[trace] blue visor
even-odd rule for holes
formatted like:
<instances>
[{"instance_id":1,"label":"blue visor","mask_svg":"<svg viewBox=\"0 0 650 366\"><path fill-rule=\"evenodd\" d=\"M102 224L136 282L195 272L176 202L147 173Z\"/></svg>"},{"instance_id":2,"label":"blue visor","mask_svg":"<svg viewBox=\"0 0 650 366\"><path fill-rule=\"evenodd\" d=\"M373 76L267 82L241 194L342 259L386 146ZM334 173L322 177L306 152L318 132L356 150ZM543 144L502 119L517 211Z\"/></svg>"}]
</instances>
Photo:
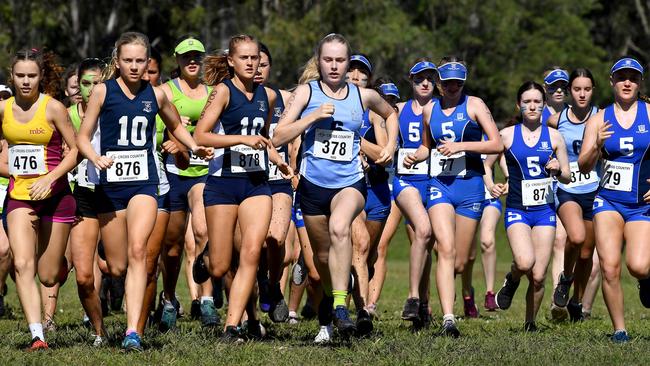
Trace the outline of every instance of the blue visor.
<instances>
[{"instance_id":1,"label":"blue visor","mask_svg":"<svg viewBox=\"0 0 650 366\"><path fill-rule=\"evenodd\" d=\"M350 62L357 61L355 62L359 62L365 65L370 72L372 72L372 66L370 62L365 56L361 55L352 55L350 58Z\"/></svg>"},{"instance_id":2,"label":"blue visor","mask_svg":"<svg viewBox=\"0 0 650 366\"><path fill-rule=\"evenodd\" d=\"M555 69L550 72L544 79L544 83L548 85L550 85L556 82L561 81L569 82L569 75L567 71L560 69Z\"/></svg>"},{"instance_id":3,"label":"blue visor","mask_svg":"<svg viewBox=\"0 0 650 366\"><path fill-rule=\"evenodd\" d=\"M379 88L380 88L381 92L386 96L393 96L399 98L400 98L399 91L397 87L394 83L388 83L384 84L381 84Z\"/></svg>"},{"instance_id":4,"label":"blue visor","mask_svg":"<svg viewBox=\"0 0 650 366\"><path fill-rule=\"evenodd\" d=\"M631 58L623 58L619 60L612 66L610 74L613 74L618 71L624 69L632 69L637 71L641 73L642 74L644 73L644 69L640 62L635 59Z\"/></svg>"},{"instance_id":5,"label":"blue visor","mask_svg":"<svg viewBox=\"0 0 650 366\"><path fill-rule=\"evenodd\" d=\"M426 70L435 70L437 69L435 65L431 62L427 61L421 61L417 63L410 69L409 73L410 75L414 75Z\"/></svg>"},{"instance_id":6,"label":"blue visor","mask_svg":"<svg viewBox=\"0 0 650 366\"><path fill-rule=\"evenodd\" d=\"M438 71L441 81L448 80L458 80L465 81L467 76L467 69L462 63L456 62L448 62L438 67Z\"/></svg>"}]
</instances>

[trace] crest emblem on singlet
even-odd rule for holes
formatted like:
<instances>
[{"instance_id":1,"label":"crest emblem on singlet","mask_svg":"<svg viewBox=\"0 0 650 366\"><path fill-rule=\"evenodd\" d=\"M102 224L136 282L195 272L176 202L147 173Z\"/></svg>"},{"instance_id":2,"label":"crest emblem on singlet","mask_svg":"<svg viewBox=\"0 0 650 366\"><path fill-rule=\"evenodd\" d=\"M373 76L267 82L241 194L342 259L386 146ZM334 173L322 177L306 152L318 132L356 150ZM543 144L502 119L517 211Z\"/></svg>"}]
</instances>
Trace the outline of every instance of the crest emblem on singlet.
<instances>
[{"instance_id":1,"label":"crest emblem on singlet","mask_svg":"<svg viewBox=\"0 0 650 366\"><path fill-rule=\"evenodd\" d=\"M259 110L263 112L265 112L267 109L266 102L264 101L258 101L259 106Z\"/></svg>"},{"instance_id":2,"label":"crest emblem on singlet","mask_svg":"<svg viewBox=\"0 0 650 366\"><path fill-rule=\"evenodd\" d=\"M281 117L282 112L281 107L274 107L274 117L279 117L277 118Z\"/></svg>"},{"instance_id":3,"label":"crest emblem on singlet","mask_svg":"<svg viewBox=\"0 0 650 366\"><path fill-rule=\"evenodd\" d=\"M459 120L463 120L464 118L464 113L457 113L456 115L456 119Z\"/></svg>"},{"instance_id":4,"label":"crest emblem on singlet","mask_svg":"<svg viewBox=\"0 0 650 366\"><path fill-rule=\"evenodd\" d=\"M647 132L646 127L645 125L638 125L637 128L637 133L642 133L642 134Z\"/></svg>"},{"instance_id":5,"label":"crest emblem on singlet","mask_svg":"<svg viewBox=\"0 0 650 366\"><path fill-rule=\"evenodd\" d=\"M357 121L362 120L362 117L363 113L357 109L353 109L351 112L351 117L353 121Z\"/></svg>"},{"instance_id":6,"label":"crest emblem on singlet","mask_svg":"<svg viewBox=\"0 0 650 366\"><path fill-rule=\"evenodd\" d=\"M547 141L542 141L541 144L541 150L550 150L549 145Z\"/></svg>"},{"instance_id":7,"label":"crest emblem on singlet","mask_svg":"<svg viewBox=\"0 0 650 366\"><path fill-rule=\"evenodd\" d=\"M149 113L152 112L152 101L142 101L142 102L144 105L143 110L145 113Z\"/></svg>"}]
</instances>

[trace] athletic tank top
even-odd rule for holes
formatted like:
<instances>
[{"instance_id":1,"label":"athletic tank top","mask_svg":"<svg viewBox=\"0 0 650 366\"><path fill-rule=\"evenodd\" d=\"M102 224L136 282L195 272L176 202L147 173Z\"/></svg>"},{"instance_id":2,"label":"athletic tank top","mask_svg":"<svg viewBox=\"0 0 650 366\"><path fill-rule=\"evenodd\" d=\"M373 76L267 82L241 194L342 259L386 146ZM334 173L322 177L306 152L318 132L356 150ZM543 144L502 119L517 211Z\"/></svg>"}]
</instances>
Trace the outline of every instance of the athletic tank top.
<instances>
[{"instance_id":1,"label":"athletic tank top","mask_svg":"<svg viewBox=\"0 0 650 366\"><path fill-rule=\"evenodd\" d=\"M558 187L563 190L570 193L577 194L589 193L594 191L598 188L599 178L596 169L586 174L579 173L578 158L580 151L586 122L575 123L569 120L569 115L570 106L561 111L558 122L558 130L561 134L566 144L571 173L571 183L565 184L558 182ZM598 108L593 106L586 120L592 115L598 112Z\"/></svg>"},{"instance_id":2,"label":"athletic tank top","mask_svg":"<svg viewBox=\"0 0 650 366\"><path fill-rule=\"evenodd\" d=\"M94 189L94 184L89 181L88 176L88 172L87 167L88 159L83 159L80 164L76 166L73 170L68 173L68 179L73 189L75 184L91 189ZM70 118L73 125L74 130L78 133L82 120L79 112L80 104L74 104L68 108L68 114Z\"/></svg>"},{"instance_id":3,"label":"athletic tank top","mask_svg":"<svg viewBox=\"0 0 650 366\"><path fill-rule=\"evenodd\" d=\"M230 96L228 105L223 111L212 132L221 135L261 135L268 115L268 98L263 85L255 85L253 97L249 100L245 94L234 85L229 78L222 82L229 90ZM257 150L242 144L225 148L215 149L215 157L209 162L209 174L214 176L233 177L267 175L268 158L266 150Z\"/></svg>"},{"instance_id":4,"label":"athletic tank top","mask_svg":"<svg viewBox=\"0 0 650 366\"><path fill-rule=\"evenodd\" d=\"M398 138L399 148L397 153L396 164L396 176L403 180L412 181L428 180L429 166L428 161L420 162L410 169L404 168L403 163L404 159L407 155L415 152L422 142L422 137L424 132L422 118L422 114L415 114L412 107L417 102L414 100L407 100L404 105L398 119L399 123L399 133ZM432 103L438 103L435 99Z\"/></svg>"},{"instance_id":5,"label":"athletic tank top","mask_svg":"<svg viewBox=\"0 0 650 366\"><path fill-rule=\"evenodd\" d=\"M446 115L443 111L439 100L433 106L429 124L433 141L433 145L431 150L430 167L430 175L434 177L449 177L466 178L484 175L484 168L482 163L481 154L474 152L460 152L446 158L435 149L443 140L456 142L475 141L477 142L482 140L483 132L481 126L475 121L470 118L467 111L467 106L468 96L463 95L454 110L450 115Z\"/></svg>"},{"instance_id":6,"label":"athletic tank top","mask_svg":"<svg viewBox=\"0 0 650 366\"><path fill-rule=\"evenodd\" d=\"M140 89L133 99L129 99L121 89L116 79L110 79L105 82L106 88L106 94L92 142L96 152L102 156L112 157L114 161L113 165L107 170L89 169L89 178L92 183L106 185L142 185L159 183L158 169L159 165L156 149L156 122L155 118L158 111L158 105L153 87L148 83L142 83Z\"/></svg>"},{"instance_id":7,"label":"athletic tank top","mask_svg":"<svg viewBox=\"0 0 650 366\"><path fill-rule=\"evenodd\" d=\"M383 166L377 164L371 159L367 157L369 168L366 173L367 182L370 186L377 185L386 182L388 179L388 174ZM374 126L369 119L370 110L366 110L363 115L362 125L360 131L360 136L367 141L375 144L377 143L376 139Z\"/></svg>"},{"instance_id":8,"label":"athletic tank top","mask_svg":"<svg viewBox=\"0 0 650 366\"><path fill-rule=\"evenodd\" d=\"M335 99L328 96L323 92L319 81L310 81L309 85L311 93L309 100L300 118L304 117L315 111L324 103L332 103L334 107L334 117L319 120L308 127L305 132L302 147L302 159L300 173L308 181L321 187L335 189L350 186L364 177L361 161L359 156L360 146L360 132L363 116L363 107L359 89L354 85L348 82L346 96L342 99Z\"/></svg>"},{"instance_id":9,"label":"athletic tank top","mask_svg":"<svg viewBox=\"0 0 650 366\"><path fill-rule=\"evenodd\" d=\"M10 179L8 189L10 197L17 200L31 200L29 193L29 187L42 176L54 169L59 165L63 158L62 136L46 119L46 107L51 98L47 95L41 94L36 112L29 122L21 123L15 119L12 108L15 101L14 97L9 98L5 104L2 126L4 137L9 145L8 160ZM51 192L46 199L62 191L68 187L67 175L65 175L51 184Z\"/></svg>"},{"instance_id":10,"label":"athletic tank top","mask_svg":"<svg viewBox=\"0 0 650 366\"><path fill-rule=\"evenodd\" d=\"M186 129L192 134L204 108L212 89L211 87L206 87L207 93L206 97L199 99L191 99L182 92L178 78L166 82L172 92L172 102L181 116L188 117L190 121ZM187 169L183 170L178 169L175 165L175 160L173 155L167 155L165 163L168 172L177 175L189 177L199 177L208 174L208 162L199 158L189 151L190 157L190 165Z\"/></svg>"},{"instance_id":11,"label":"athletic tank top","mask_svg":"<svg viewBox=\"0 0 650 366\"><path fill-rule=\"evenodd\" d=\"M269 137L272 138L281 116L284 111L285 106L279 88L271 87L276 92L276 100L269 130ZM277 166L269 161L269 184L290 184L290 180L284 179L281 174ZM284 162L289 163L289 155L288 146L286 144L276 149L279 154L282 158Z\"/></svg>"},{"instance_id":12,"label":"athletic tank top","mask_svg":"<svg viewBox=\"0 0 650 366\"><path fill-rule=\"evenodd\" d=\"M610 105L605 109L604 120L612 124L610 131L614 132L605 142L603 148L602 161L603 167L599 195L610 201L635 204L644 203L643 196L650 189L650 185L646 181L650 176L650 160L648 150L650 146L650 123L648 119L646 103L642 101L637 101L637 114L633 123L628 129L624 129L619 123L614 112L614 106Z\"/></svg>"},{"instance_id":13,"label":"athletic tank top","mask_svg":"<svg viewBox=\"0 0 650 366\"><path fill-rule=\"evenodd\" d=\"M77 132L79 131L82 120L78 109L80 107L79 104L74 104L68 108L68 114L70 118L75 131Z\"/></svg>"},{"instance_id":14,"label":"athletic tank top","mask_svg":"<svg viewBox=\"0 0 650 366\"><path fill-rule=\"evenodd\" d=\"M524 142L522 131L522 127L520 123L514 126L512 146L505 151L505 155L509 174L509 191L506 201L507 208L524 210L538 208L544 205L553 205L552 180L544 167L554 153L550 137L549 128L545 125L540 126L541 134L536 144L531 147Z\"/></svg>"}]
</instances>

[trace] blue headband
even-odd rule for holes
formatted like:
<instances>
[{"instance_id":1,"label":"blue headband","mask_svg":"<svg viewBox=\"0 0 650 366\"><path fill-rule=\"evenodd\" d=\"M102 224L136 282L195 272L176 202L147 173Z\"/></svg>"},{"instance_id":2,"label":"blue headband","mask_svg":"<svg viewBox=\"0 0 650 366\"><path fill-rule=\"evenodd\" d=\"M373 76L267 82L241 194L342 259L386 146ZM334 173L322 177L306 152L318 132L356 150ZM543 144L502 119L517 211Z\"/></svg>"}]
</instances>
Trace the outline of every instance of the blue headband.
<instances>
[{"instance_id":1,"label":"blue headband","mask_svg":"<svg viewBox=\"0 0 650 366\"><path fill-rule=\"evenodd\" d=\"M458 80L465 81L467 76L467 69L462 63L458 62L448 62L438 67L438 71L441 81L448 80Z\"/></svg>"},{"instance_id":2,"label":"blue headband","mask_svg":"<svg viewBox=\"0 0 650 366\"><path fill-rule=\"evenodd\" d=\"M640 62L635 59L631 58L623 58L619 60L612 66L610 74L613 74L618 71L624 69L632 69L637 71L642 74L644 73L644 69Z\"/></svg>"},{"instance_id":3,"label":"blue headband","mask_svg":"<svg viewBox=\"0 0 650 366\"><path fill-rule=\"evenodd\" d=\"M400 98L399 91L397 87L394 83L388 83L384 84L381 84L379 87L382 93L383 94L387 96L390 95L395 97Z\"/></svg>"},{"instance_id":4,"label":"blue headband","mask_svg":"<svg viewBox=\"0 0 650 366\"><path fill-rule=\"evenodd\" d=\"M426 70L436 70L436 66L432 62L426 61L421 61L417 63L410 69L409 73L410 75L414 75Z\"/></svg>"},{"instance_id":5,"label":"blue headband","mask_svg":"<svg viewBox=\"0 0 650 366\"><path fill-rule=\"evenodd\" d=\"M567 71L560 69L555 69L550 72L544 79L544 83L548 85L550 85L558 81L564 81L568 83L569 81L569 75Z\"/></svg>"},{"instance_id":6,"label":"blue headband","mask_svg":"<svg viewBox=\"0 0 650 366\"><path fill-rule=\"evenodd\" d=\"M359 62L363 64L367 67L370 72L372 72L372 66L370 62L365 56L361 55L352 55L350 58L350 62L355 61Z\"/></svg>"}]
</instances>

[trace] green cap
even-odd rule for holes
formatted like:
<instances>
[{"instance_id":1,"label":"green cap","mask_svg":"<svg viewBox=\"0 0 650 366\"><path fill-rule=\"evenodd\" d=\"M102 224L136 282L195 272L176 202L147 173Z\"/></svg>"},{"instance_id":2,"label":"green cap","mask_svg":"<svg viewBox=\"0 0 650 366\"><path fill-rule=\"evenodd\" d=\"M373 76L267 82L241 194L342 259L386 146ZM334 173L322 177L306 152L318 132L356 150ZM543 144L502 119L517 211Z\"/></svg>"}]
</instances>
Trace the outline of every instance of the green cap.
<instances>
[{"instance_id":1,"label":"green cap","mask_svg":"<svg viewBox=\"0 0 650 366\"><path fill-rule=\"evenodd\" d=\"M176 47L174 51L175 55L178 55L193 51L205 53L205 48L203 44L199 40L192 38L187 38L179 43Z\"/></svg>"}]
</instances>

